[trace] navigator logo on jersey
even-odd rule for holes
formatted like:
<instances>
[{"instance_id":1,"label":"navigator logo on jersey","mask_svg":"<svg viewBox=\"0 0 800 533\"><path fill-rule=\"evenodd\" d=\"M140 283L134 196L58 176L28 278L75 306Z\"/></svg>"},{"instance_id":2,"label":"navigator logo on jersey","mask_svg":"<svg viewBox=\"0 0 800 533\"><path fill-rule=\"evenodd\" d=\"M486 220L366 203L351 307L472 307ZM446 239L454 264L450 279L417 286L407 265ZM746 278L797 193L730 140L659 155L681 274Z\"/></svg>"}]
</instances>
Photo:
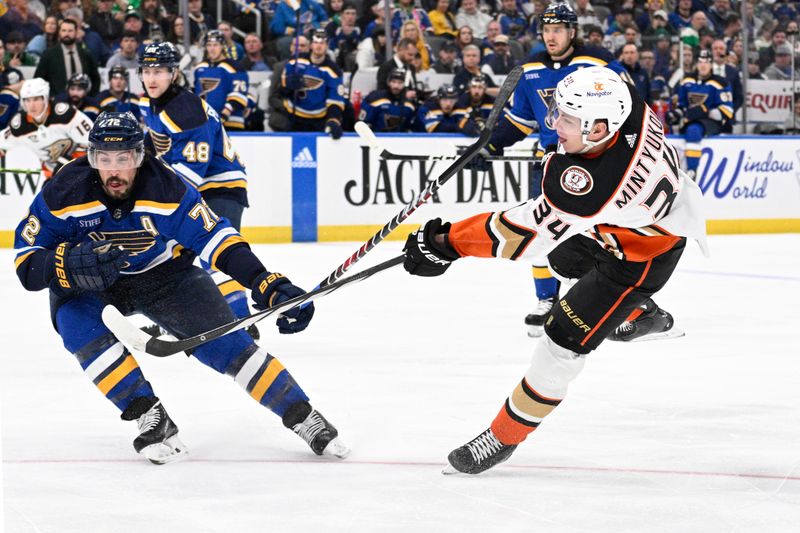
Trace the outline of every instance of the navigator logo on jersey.
<instances>
[{"instance_id":1,"label":"navigator logo on jersey","mask_svg":"<svg viewBox=\"0 0 800 533\"><path fill-rule=\"evenodd\" d=\"M316 168L317 164L309 148L306 146L301 149L294 157L292 161L292 168Z\"/></svg>"}]
</instances>

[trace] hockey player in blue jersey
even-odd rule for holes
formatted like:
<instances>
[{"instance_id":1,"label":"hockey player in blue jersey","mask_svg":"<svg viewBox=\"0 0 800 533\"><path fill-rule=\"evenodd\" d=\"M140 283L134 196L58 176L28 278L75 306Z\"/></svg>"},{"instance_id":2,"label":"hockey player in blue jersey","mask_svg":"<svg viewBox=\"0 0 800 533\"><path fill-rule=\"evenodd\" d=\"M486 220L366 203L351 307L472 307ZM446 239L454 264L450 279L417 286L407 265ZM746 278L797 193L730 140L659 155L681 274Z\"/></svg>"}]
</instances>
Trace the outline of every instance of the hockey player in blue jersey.
<instances>
[{"instance_id":1,"label":"hockey player in blue jersey","mask_svg":"<svg viewBox=\"0 0 800 533\"><path fill-rule=\"evenodd\" d=\"M140 110L155 152L178 173L197 187L206 202L216 214L227 218L233 227L240 230L243 210L248 206L245 170L216 112L207 102L178 85L180 54L171 42L149 44L140 58L140 75L146 95L139 99ZM238 317L249 316L249 311L245 289L234 280L220 282L220 289ZM210 268L209 262L203 262L204 267ZM254 336L257 329L250 329Z\"/></svg>"},{"instance_id":2,"label":"hockey player in blue jersey","mask_svg":"<svg viewBox=\"0 0 800 533\"><path fill-rule=\"evenodd\" d=\"M478 136L484 128L485 122L493 108L494 98L486 93L487 84L486 77L481 74L472 78L468 86L467 91L460 95L455 108L463 110L465 121L463 119L462 132L470 136Z\"/></svg>"},{"instance_id":3,"label":"hockey player in blue jersey","mask_svg":"<svg viewBox=\"0 0 800 533\"><path fill-rule=\"evenodd\" d=\"M530 185L530 197L535 198L541 195L542 168L541 159L546 152L555 151L558 141L557 133L545 124L548 106L558 82L577 69L595 66L604 66L616 71L625 81L629 79L624 68L607 50L583 45L578 38L578 18L570 6L564 3L551 3L540 16L538 27L541 39L546 49L534 55L524 67L524 74L515 91L511 110L504 113L486 148L471 162L471 167L480 170L488 170L490 164L484 157L491 155L502 155L503 150L530 135L538 123L539 139ZM536 263L532 269L538 302L533 312L525 317L529 336L536 337L543 335L545 320L558 296L559 283L552 275L546 265Z\"/></svg>"},{"instance_id":4,"label":"hockey player in blue jersey","mask_svg":"<svg viewBox=\"0 0 800 533\"><path fill-rule=\"evenodd\" d=\"M322 30L315 30L312 35L309 54L302 54L296 59L291 59L286 63L280 82L279 92L282 97L284 106L291 120L291 131L324 131L334 139L339 139L342 134L342 116L345 106L343 95L342 72L327 55L328 44L326 31Z\"/></svg>"},{"instance_id":5,"label":"hockey player in blue jersey","mask_svg":"<svg viewBox=\"0 0 800 533\"><path fill-rule=\"evenodd\" d=\"M440 87L437 92L437 96L429 99L420 107L417 113L417 130L431 133L460 133L465 120L464 110L456 107L459 95L454 85L447 84Z\"/></svg>"},{"instance_id":6,"label":"hockey player in blue jersey","mask_svg":"<svg viewBox=\"0 0 800 533\"><path fill-rule=\"evenodd\" d=\"M247 73L239 70L226 56L226 38L220 30L212 30L205 35L205 45L206 55L204 61L198 64L194 71L194 85L195 93L206 101L217 113L221 118L226 129L244 130L245 113L247 108L248 80Z\"/></svg>"},{"instance_id":7,"label":"hockey player in blue jersey","mask_svg":"<svg viewBox=\"0 0 800 533\"><path fill-rule=\"evenodd\" d=\"M157 465L186 457L186 448L178 437L178 430L131 353L108 330L100 317L104 305L113 305L125 314L143 313L176 337L190 337L235 319L207 273L191 264L197 254L252 289L255 305L262 309L305 293L282 275L268 271L229 222L209 209L198 191L156 158L144 152L142 130L137 120L129 113L103 113L89 133L89 153L65 165L35 199L15 232L16 271L24 287L32 292L50 288L51 317L66 349L74 355L84 373L120 412L122 420L137 421L139 432L133 443L135 450ZM350 452L338 437L337 429L309 404L308 396L278 360L256 344L244 331L236 331L196 348L191 356L222 374L230 375L250 396L282 418L283 424L304 439L316 454L343 458ZM303 331L314 315L313 305L290 310L277 320L282 334Z\"/></svg>"},{"instance_id":8,"label":"hockey player in blue jersey","mask_svg":"<svg viewBox=\"0 0 800 533\"><path fill-rule=\"evenodd\" d=\"M688 74L680 83L677 93L677 101L673 111L668 112L668 120L673 126L683 122L683 126L680 130L686 140L685 153L687 173L695 180L701 153L701 142L703 137L718 135L734 116L732 90L728 81L721 77L713 74L713 54L708 50L701 50L698 55L695 72Z\"/></svg>"},{"instance_id":9,"label":"hockey player in blue jersey","mask_svg":"<svg viewBox=\"0 0 800 533\"><path fill-rule=\"evenodd\" d=\"M0 130L6 128L11 120L19 110L20 102L19 94L7 86L0 91Z\"/></svg>"},{"instance_id":10,"label":"hockey player in blue jersey","mask_svg":"<svg viewBox=\"0 0 800 533\"><path fill-rule=\"evenodd\" d=\"M71 105L82 112L93 121L96 119L99 113L99 109L96 98L89 95L91 88L91 80L87 74L78 73L71 76L68 81L66 89L54 97L54 103L63 102Z\"/></svg>"},{"instance_id":11,"label":"hockey player in blue jersey","mask_svg":"<svg viewBox=\"0 0 800 533\"><path fill-rule=\"evenodd\" d=\"M101 112L105 111L130 112L139 120L141 117L139 106L139 98L128 91L129 85L129 73L127 69L119 65L111 68L108 72L108 76L109 88L98 93L97 98L97 102Z\"/></svg>"},{"instance_id":12,"label":"hockey player in blue jersey","mask_svg":"<svg viewBox=\"0 0 800 533\"><path fill-rule=\"evenodd\" d=\"M359 119L369 124L374 132L406 132L410 131L416 109L413 103L405 99L405 85L406 71L402 69L393 69L387 79L388 90L376 90L370 93L362 102Z\"/></svg>"}]
</instances>

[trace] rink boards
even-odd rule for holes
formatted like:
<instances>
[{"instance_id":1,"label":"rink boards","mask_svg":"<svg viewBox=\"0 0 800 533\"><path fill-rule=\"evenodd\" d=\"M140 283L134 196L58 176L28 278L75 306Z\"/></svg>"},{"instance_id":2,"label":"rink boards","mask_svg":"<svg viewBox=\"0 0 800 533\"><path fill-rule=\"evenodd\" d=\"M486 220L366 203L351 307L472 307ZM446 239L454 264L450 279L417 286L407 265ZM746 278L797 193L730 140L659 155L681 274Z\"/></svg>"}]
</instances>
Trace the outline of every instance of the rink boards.
<instances>
[{"instance_id":1,"label":"rink boards","mask_svg":"<svg viewBox=\"0 0 800 533\"><path fill-rule=\"evenodd\" d=\"M233 141L248 171L250 209L245 212L243 233L253 242L299 242L365 240L402 210L427 183L446 169L453 161L384 161L352 133L337 141L313 134L232 134ZM706 201L709 233L751 233L800 232L800 137L730 136L704 140L698 180ZM389 238L403 239L409 230L428 218L459 219L481 212L503 209L528 199L531 165L527 161L496 162L490 173L461 172L452 178L429 203L418 209L423 212L415 215ZM0 171L0 245L12 246L14 229L26 213L26 209L44 181L40 174ZM385 148L397 154L454 155L473 140L462 136L412 134L379 137ZM37 169L36 156L22 148L11 149L4 158L2 169ZM520 142L514 149L530 149L533 138Z\"/></svg>"}]
</instances>

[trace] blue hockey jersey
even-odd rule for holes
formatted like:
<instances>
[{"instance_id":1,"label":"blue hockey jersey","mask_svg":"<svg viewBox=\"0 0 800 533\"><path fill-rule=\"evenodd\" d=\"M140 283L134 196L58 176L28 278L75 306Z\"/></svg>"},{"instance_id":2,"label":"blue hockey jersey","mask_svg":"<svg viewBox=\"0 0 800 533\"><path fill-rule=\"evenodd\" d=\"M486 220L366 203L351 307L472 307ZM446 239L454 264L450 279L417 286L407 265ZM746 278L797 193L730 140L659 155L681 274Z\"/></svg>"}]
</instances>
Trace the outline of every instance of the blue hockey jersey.
<instances>
[{"instance_id":1,"label":"blue hockey jersey","mask_svg":"<svg viewBox=\"0 0 800 533\"><path fill-rule=\"evenodd\" d=\"M524 73L513 95L513 102L511 110L505 112L498 128L498 134L508 130L509 123L515 127L519 132L511 132L514 141L502 145L508 146L532 133L535 121L539 124L540 146L546 147L557 144L558 138L556 132L548 128L544 122L550 100L559 81L571 73L581 68L596 66L605 66L618 73L626 82L630 79L623 66L613 58L610 52L603 49L587 46L576 46L572 54L562 61L554 62L546 52L536 53L530 62L524 65Z\"/></svg>"},{"instance_id":2,"label":"blue hockey jersey","mask_svg":"<svg viewBox=\"0 0 800 533\"><path fill-rule=\"evenodd\" d=\"M299 117L307 119L333 119L340 120L345 106L344 101L344 88L342 84L342 75L340 70L327 56L321 64L315 64L309 60L309 54L304 54L296 60L292 59L287 62L282 75L280 92L283 99L284 107L290 115L295 114ZM295 92L286 87L286 77L295 72L303 75L303 89ZM296 109L293 101L296 100Z\"/></svg>"},{"instance_id":3,"label":"blue hockey jersey","mask_svg":"<svg viewBox=\"0 0 800 533\"><path fill-rule=\"evenodd\" d=\"M684 115L688 121L703 119L715 120L724 124L734 118L732 90L730 85L723 77L712 75L703 81L695 71L682 80L678 89L678 107L684 110ZM715 109L719 110L721 118L714 118L715 113L710 113Z\"/></svg>"},{"instance_id":4,"label":"blue hockey jersey","mask_svg":"<svg viewBox=\"0 0 800 533\"><path fill-rule=\"evenodd\" d=\"M224 218L219 218L207 207L198 191L183 180L161 161L148 155L138 173L130 197L124 200L113 200L105 194L97 172L91 168L85 156L74 160L63 167L33 200L28 212L15 231L15 265L19 278L28 290L44 289L43 277L51 253L63 242L75 244L92 240L107 240L122 246L128 254L121 275L135 275L169 261L182 259L191 262L196 254L213 265L224 250L245 240ZM56 273L53 283L70 290L68 281Z\"/></svg>"},{"instance_id":5,"label":"blue hockey jersey","mask_svg":"<svg viewBox=\"0 0 800 533\"><path fill-rule=\"evenodd\" d=\"M229 129L244 130L244 116L247 105L248 83L247 73L239 70L226 60L217 63L205 61L198 64L194 72L194 85L195 93L208 102L213 109L222 117L224 126Z\"/></svg>"},{"instance_id":6,"label":"blue hockey jersey","mask_svg":"<svg viewBox=\"0 0 800 533\"><path fill-rule=\"evenodd\" d=\"M412 103L402 98L395 97L387 90L377 90L370 93L362 102L359 119L369 124L373 131L380 132L405 132L410 131L416 109Z\"/></svg>"},{"instance_id":7,"label":"blue hockey jersey","mask_svg":"<svg viewBox=\"0 0 800 533\"><path fill-rule=\"evenodd\" d=\"M417 129L420 131L425 131L429 133L460 133L467 120L466 109L459 108L457 104L449 114L443 111L437 98L432 98L425 102L419 109L417 113Z\"/></svg>"},{"instance_id":8,"label":"blue hockey jersey","mask_svg":"<svg viewBox=\"0 0 800 533\"><path fill-rule=\"evenodd\" d=\"M130 112L139 120L141 120L141 114L139 106L139 97L129 92L124 92L121 99L114 96L109 89L99 92L96 98L101 112L107 111L114 112Z\"/></svg>"},{"instance_id":9,"label":"blue hockey jersey","mask_svg":"<svg viewBox=\"0 0 800 533\"><path fill-rule=\"evenodd\" d=\"M20 102L19 95L10 89L5 88L0 91L0 130L6 128L11 120L20 108Z\"/></svg>"},{"instance_id":10,"label":"blue hockey jersey","mask_svg":"<svg viewBox=\"0 0 800 533\"><path fill-rule=\"evenodd\" d=\"M196 186L205 197L212 195L231 197L246 206L247 202L245 170L216 112L210 105L196 95L182 88L175 88L176 94L161 108L145 96L139 99L140 110L156 153L177 172Z\"/></svg>"}]
</instances>

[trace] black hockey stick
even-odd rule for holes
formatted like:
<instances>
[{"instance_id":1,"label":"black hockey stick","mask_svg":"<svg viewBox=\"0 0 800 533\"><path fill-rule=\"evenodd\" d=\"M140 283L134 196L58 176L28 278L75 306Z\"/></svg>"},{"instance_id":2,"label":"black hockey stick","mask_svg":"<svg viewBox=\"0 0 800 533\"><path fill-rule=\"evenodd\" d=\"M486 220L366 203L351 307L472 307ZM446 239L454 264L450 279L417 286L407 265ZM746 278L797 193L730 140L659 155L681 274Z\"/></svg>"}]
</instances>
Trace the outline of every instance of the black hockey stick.
<instances>
[{"instance_id":1,"label":"black hockey stick","mask_svg":"<svg viewBox=\"0 0 800 533\"><path fill-rule=\"evenodd\" d=\"M425 155L397 154L388 150L382 145L373 131L366 122L360 121L355 124L354 129L359 136L370 148L378 153L380 157L386 160L421 161L434 161L457 160L464 152L454 155ZM491 161L532 161L534 158L532 151L530 155L518 156L490 156L485 159Z\"/></svg>"},{"instance_id":2,"label":"black hockey stick","mask_svg":"<svg viewBox=\"0 0 800 533\"><path fill-rule=\"evenodd\" d=\"M342 264L317 286L324 287L333 283L338 279L355 263L381 242L416 210L420 206L428 201L438 190L445 183L465 167L488 142L504 107L514 91L523 71L522 66L517 66L509 73L500 89L484 128L476 142L470 146L439 176L434 181L430 181L425 189L397 215L367 241Z\"/></svg>"},{"instance_id":3,"label":"black hockey stick","mask_svg":"<svg viewBox=\"0 0 800 533\"><path fill-rule=\"evenodd\" d=\"M256 312L248 317L238 319L203 333L181 340L169 340L157 338L141 330L127 319L115 306L108 305L103 309L102 316L103 322L122 343L130 348L159 357L164 357L189 350L234 331L245 328L271 315L278 314L304 303L311 301L347 285L362 281L384 270L397 266L404 261L405 256L399 256L321 288L291 299L271 308Z\"/></svg>"}]
</instances>

